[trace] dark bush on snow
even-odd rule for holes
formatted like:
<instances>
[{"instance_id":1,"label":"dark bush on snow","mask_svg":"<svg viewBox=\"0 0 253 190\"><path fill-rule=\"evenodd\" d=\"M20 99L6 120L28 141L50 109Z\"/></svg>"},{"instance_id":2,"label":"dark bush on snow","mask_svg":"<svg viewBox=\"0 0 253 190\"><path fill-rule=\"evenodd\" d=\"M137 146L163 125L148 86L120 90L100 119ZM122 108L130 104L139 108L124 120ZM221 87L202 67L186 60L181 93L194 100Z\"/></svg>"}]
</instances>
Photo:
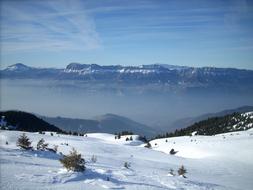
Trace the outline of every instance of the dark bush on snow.
<instances>
[{"instance_id":1,"label":"dark bush on snow","mask_svg":"<svg viewBox=\"0 0 253 190\"><path fill-rule=\"evenodd\" d=\"M175 176L174 171L173 169L170 169L169 174L173 176Z\"/></svg>"},{"instance_id":2,"label":"dark bush on snow","mask_svg":"<svg viewBox=\"0 0 253 190\"><path fill-rule=\"evenodd\" d=\"M73 148L69 155L65 155L61 160L60 158L60 161L67 170L70 171L70 170L72 171L83 172L85 169L85 161L81 156L81 154L78 154L76 150Z\"/></svg>"},{"instance_id":3,"label":"dark bush on snow","mask_svg":"<svg viewBox=\"0 0 253 190\"><path fill-rule=\"evenodd\" d=\"M124 165L125 168L129 169L131 166L132 165L128 162L125 162Z\"/></svg>"},{"instance_id":4,"label":"dark bush on snow","mask_svg":"<svg viewBox=\"0 0 253 190\"><path fill-rule=\"evenodd\" d=\"M37 144L37 150L42 150L42 151L46 150L47 146L48 148L48 143L45 143L45 141L43 138L39 140Z\"/></svg>"},{"instance_id":5,"label":"dark bush on snow","mask_svg":"<svg viewBox=\"0 0 253 190\"><path fill-rule=\"evenodd\" d=\"M152 147L150 143L149 142L143 147L150 148Z\"/></svg>"},{"instance_id":6,"label":"dark bush on snow","mask_svg":"<svg viewBox=\"0 0 253 190\"><path fill-rule=\"evenodd\" d=\"M170 152L171 155L175 155L178 151L176 151L173 149L171 149Z\"/></svg>"},{"instance_id":7,"label":"dark bush on snow","mask_svg":"<svg viewBox=\"0 0 253 190\"><path fill-rule=\"evenodd\" d=\"M17 146L18 146L22 149L28 150L33 148L31 146L31 141L30 140L25 134L24 132L18 139L17 142Z\"/></svg>"},{"instance_id":8,"label":"dark bush on snow","mask_svg":"<svg viewBox=\"0 0 253 190\"><path fill-rule=\"evenodd\" d=\"M93 155L92 154L91 161L94 163L98 162L97 161L97 156Z\"/></svg>"},{"instance_id":9,"label":"dark bush on snow","mask_svg":"<svg viewBox=\"0 0 253 190\"><path fill-rule=\"evenodd\" d=\"M186 178L185 173L186 175L187 171L183 165L178 169L178 175L180 176L184 176L182 177Z\"/></svg>"}]
</instances>

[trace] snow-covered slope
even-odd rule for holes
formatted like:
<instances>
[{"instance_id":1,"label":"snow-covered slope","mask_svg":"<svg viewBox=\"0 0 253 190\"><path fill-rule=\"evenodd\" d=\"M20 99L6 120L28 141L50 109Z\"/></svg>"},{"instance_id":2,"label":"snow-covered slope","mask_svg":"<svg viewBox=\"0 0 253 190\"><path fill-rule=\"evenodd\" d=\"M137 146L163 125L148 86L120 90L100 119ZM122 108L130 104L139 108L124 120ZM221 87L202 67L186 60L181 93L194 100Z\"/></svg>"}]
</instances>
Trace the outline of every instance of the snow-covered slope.
<instances>
[{"instance_id":1,"label":"snow-covered slope","mask_svg":"<svg viewBox=\"0 0 253 190\"><path fill-rule=\"evenodd\" d=\"M179 137L168 139L167 143L162 139L152 141L153 149L144 148L142 143L136 140L138 136L133 136L133 141L125 141L123 136L121 139L115 139L113 135L100 133L87 134L87 137L60 135L55 134L52 137L49 132L44 135L36 133L26 133L33 143L31 144L35 147L39 139L44 138L47 143L52 147L58 145L58 151L64 154L68 154L72 147L82 154L86 161L86 171L82 173L66 172L58 160L62 155L48 152L32 151L23 151L18 149L16 145L16 140L22 132L12 131L0 131L0 139L1 189L92 189L182 189L192 190L205 189L241 189L243 190L252 189L253 185L252 179L253 167L253 161L250 159L253 155L253 131L249 131L251 130L229 134L220 135L208 137L201 136L185 137ZM176 170L183 164L187 170L186 178L168 175L170 169ZM166 154L172 148L179 152L175 155ZM130 169L123 168L124 162L131 162ZM97 155L97 163L91 162L92 155Z\"/></svg>"},{"instance_id":2,"label":"snow-covered slope","mask_svg":"<svg viewBox=\"0 0 253 190\"><path fill-rule=\"evenodd\" d=\"M253 164L252 160L253 156L253 151L249 151L253 145L253 130L251 129L247 131L234 132L221 134L213 136L187 136L168 138L157 139L150 142L152 149L164 152L168 154L172 148L173 149L178 152L174 155L179 157L188 158L198 159L205 158L215 159L219 158L226 159L230 160L231 159L238 162L242 162L250 164Z\"/></svg>"}]
</instances>

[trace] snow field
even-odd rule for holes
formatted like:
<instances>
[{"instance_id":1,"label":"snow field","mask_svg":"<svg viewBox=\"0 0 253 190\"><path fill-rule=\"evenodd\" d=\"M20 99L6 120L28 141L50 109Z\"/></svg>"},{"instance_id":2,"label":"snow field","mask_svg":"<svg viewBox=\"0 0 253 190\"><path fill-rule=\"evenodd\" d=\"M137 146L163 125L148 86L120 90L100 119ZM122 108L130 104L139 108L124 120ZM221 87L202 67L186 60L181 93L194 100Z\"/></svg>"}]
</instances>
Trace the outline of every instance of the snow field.
<instances>
[{"instance_id":1,"label":"snow field","mask_svg":"<svg viewBox=\"0 0 253 190\"><path fill-rule=\"evenodd\" d=\"M48 131L45 135L25 132L32 142L32 146L35 147L40 138L44 138L51 148L58 144L58 154L46 151L24 151L19 149L16 145L17 138L23 133L16 131L0 131L0 144L1 188L6 189L49 189L144 189L197 189L252 189L253 185L252 179L253 167L253 162L251 159L253 155L253 130L249 131L230 133L208 137L204 136L180 137L166 139L160 139L151 141L152 149L144 148L142 143L137 140L137 136L132 135L134 141L125 141L124 137L115 140L114 135L99 133L87 134L87 137L60 135L55 134L52 137ZM60 156L59 151L67 155L72 148L76 149L86 161L86 171L83 173L69 172L63 168L59 161ZM183 164L187 170L186 179L179 176L169 176L169 170L172 168L177 175L177 169ZM175 155L169 155L170 148L174 148L178 153ZM131 163L131 167L128 169L123 166L125 162ZM93 163L91 160L92 155L97 156L97 162ZM4 144L8 140L8 145Z\"/></svg>"}]
</instances>

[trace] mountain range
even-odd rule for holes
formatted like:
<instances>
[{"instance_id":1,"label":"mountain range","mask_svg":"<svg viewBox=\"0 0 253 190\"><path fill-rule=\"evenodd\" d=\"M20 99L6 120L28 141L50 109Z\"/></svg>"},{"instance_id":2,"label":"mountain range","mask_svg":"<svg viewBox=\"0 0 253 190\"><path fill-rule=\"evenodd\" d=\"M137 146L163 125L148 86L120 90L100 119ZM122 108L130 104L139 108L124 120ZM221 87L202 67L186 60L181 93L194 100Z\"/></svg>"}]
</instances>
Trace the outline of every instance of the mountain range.
<instances>
[{"instance_id":1,"label":"mountain range","mask_svg":"<svg viewBox=\"0 0 253 190\"><path fill-rule=\"evenodd\" d=\"M109 133L113 134L116 133L120 133L124 131L132 132L135 134L144 135L150 138L159 132L145 125L134 121L130 119L125 117L112 114L107 114L99 116L93 119L78 119L59 117L47 117L38 115L31 113L20 111L11 110L9 111L0 111L0 124L3 128L19 130L32 132L49 131L65 133L66 132L74 132L82 134L85 133Z\"/></svg>"},{"instance_id":2,"label":"mountain range","mask_svg":"<svg viewBox=\"0 0 253 190\"><path fill-rule=\"evenodd\" d=\"M58 117L47 117L21 111L0 111L1 123L0 121L1 127L9 129L9 125L12 129L31 132L50 131L63 133L67 132L86 133L120 133L123 131L133 132L135 134L147 136L149 139L162 132L157 130L156 130L125 117L112 114L107 114L91 119L77 119ZM157 136L154 138L159 138L190 135L213 135L230 132L247 130L253 127L253 107L247 106L246 106L231 110L225 110L221 112L210 114L206 114L207 119L203 119L195 123L184 128L176 129L172 132ZM205 118L203 115L198 118Z\"/></svg>"},{"instance_id":3,"label":"mountain range","mask_svg":"<svg viewBox=\"0 0 253 190\"><path fill-rule=\"evenodd\" d=\"M149 137L153 136L159 132L154 129L150 128L150 127L132 120L128 118L121 116L113 114L107 114L99 116L98 116L92 119L78 119L59 117L52 117L38 116L42 119L52 124L57 126L61 129L68 132L69 131L81 133L90 133L99 132L110 133L114 134L115 133L119 133L123 131L129 131L134 133L135 134L144 135L148 137Z\"/></svg>"},{"instance_id":4,"label":"mountain range","mask_svg":"<svg viewBox=\"0 0 253 190\"><path fill-rule=\"evenodd\" d=\"M208 120L210 118L215 118L219 117L220 118L225 117L228 115L232 115L236 113L239 115L248 112L253 112L253 106L244 106L236 108L224 110L219 112L211 113L204 114L199 116L177 120L168 126L162 129L158 129L153 127L148 126L125 117L114 114L106 114L95 117L91 119L78 119L62 117L55 117L37 116L40 118L49 123L59 127L61 129L68 132L69 131L81 133L87 133L97 132L114 133L118 133L124 131L130 131L140 135L144 135L148 137L153 137L156 135L165 131L173 132L176 130L178 130L193 126L199 122Z\"/></svg>"},{"instance_id":5,"label":"mountain range","mask_svg":"<svg viewBox=\"0 0 253 190\"><path fill-rule=\"evenodd\" d=\"M23 79L44 79L67 80L74 80L94 82L105 83L130 84L159 84L167 87L194 88L231 88L239 90L241 88L244 90L253 90L253 70L246 70L231 68L224 68L204 67L200 68L159 64L135 66L123 66L119 65L103 66L95 64L89 64L71 63L64 68L60 69L52 68L36 68L27 66L21 63L17 63L6 68L0 71L0 78Z\"/></svg>"}]
</instances>

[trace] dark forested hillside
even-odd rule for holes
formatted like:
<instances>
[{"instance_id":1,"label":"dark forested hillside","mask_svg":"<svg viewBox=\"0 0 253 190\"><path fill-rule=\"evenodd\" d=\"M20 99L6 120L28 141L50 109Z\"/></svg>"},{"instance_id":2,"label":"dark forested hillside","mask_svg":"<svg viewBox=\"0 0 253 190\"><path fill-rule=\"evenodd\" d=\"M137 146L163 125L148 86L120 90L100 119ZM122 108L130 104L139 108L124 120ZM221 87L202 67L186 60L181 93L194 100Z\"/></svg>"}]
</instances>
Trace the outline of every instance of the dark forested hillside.
<instances>
[{"instance_id":1,"label":"dark forested hillside","mask_svg":"<svg viewBox=\"0 0 253 190\"><path fill-rule=\"evenodd\" d=\"M26 131L31 132L46 131L63 132L62 130L55 126L48 123L32 114L26 112L18 111L1 111L0 113L0 117L4 116L4 120L7 122L7 126L9 125L14 126L15 129L18 130Z\"/></svg>"},{"instance_id":2,"label":"dark forested hillside","mask_svg":"<svg viewBox=\"0 0 253 190\"><path fill-rule=\"evenodd\" d=\"M163 135L159 135L155 138L159 138L172 137L181 136L192 135L193 132L196 135L215 135L217 134L231 132L236 131L240 131L249 129L253 127L253 112L249 112L245 113L236 113L225 115L226 116L208 118L208 119L198 122L188 127L179 130L175 130L175 131L171 133L167 133Z\"/></svg>"}]
</instances>

